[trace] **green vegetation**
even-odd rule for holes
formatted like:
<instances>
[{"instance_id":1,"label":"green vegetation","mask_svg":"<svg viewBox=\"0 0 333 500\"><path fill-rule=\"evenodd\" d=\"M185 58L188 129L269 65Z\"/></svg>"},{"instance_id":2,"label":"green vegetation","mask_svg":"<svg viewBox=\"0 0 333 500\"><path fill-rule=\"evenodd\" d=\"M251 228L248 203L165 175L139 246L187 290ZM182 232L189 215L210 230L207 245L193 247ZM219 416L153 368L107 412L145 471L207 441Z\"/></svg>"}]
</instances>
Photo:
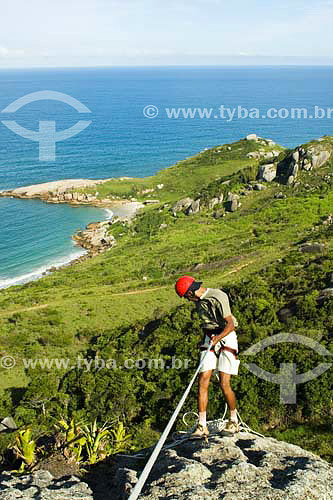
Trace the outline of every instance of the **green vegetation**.
<instances>
[{"instance_id":1,"label":"green vegetation","mask_svg":"<svg viewBox=\"0 0 333 500\"><path fill-rule=\"evenodd\" d=\"M68 422L117 420L125 423L132 437L128 438L125 428L115 430L113 448L125 449L138 448L153 443L168 420L195 368L197 361L197 344L201 337L200 323L192 305L180 302L173 289L174 280L182 273L191 273L211 287L222 287L230 294L234 314L240 323L238 332L241 351L268 336L283 332L297 333L316 339L332 353L333 297L318 302L319 291L331 286L333 266L333 224L322 224L333 208L333 167L330 161L320 169L301 173L298 186L290 187L272 181L264 191L250 191L240 198L241 208L217 219L206 202L221 192L241 193L257 175L259 160L246 158L249 151L273 149L266 142L240 141L234 144L217 147L144 179L113 180L100 187L98 196L133 196L139 199L149 199L141 191L154 188L151 197L161 200L157 207L146 207L130 225L114 224L111 228L118 244L108 252L56 272L36 282L4 290L0 294L0 356L13 356L17 365L11 370L0 369L0 416L13 415L19 426L32 428L36 435L48 433L61 418ZM332 423L332 370L297 388L297 405L282 405L279 398L279 386L257 378L241 363L240 376L233 379L242 417L248 424L262 432L299 444L332 461L329 427ZM297 362L297 373L304 373L326 360L308 348L287 344L280 344L266 349L254 358L259 366L278 374L282 362ZM203 199L201 212L189 217L178 211L175 217L170 209L174 202L186 196ZM209 418L219 417L223 413L224 399L215 385L210 392ZM170 364L175 358L189 361L189 367L164 369L147 363L149 359L160 359ZM319 253L301 253L300 244L315 242L324 245ZM37 359L63 359L68 363L41 368ZM140 368L123 369L126 359L141 360ZM184 411L195 409L196 394L194 390L185 405ZM0 448L12 445L13 437L1 434ZM91 428L91 456L96 460L94 432ZM74 448L70 452L81 457L84 449ZM26 358L36 362L35 367L23 365ZM83 357L92 362L90 371L82 362ZM280 150L279 162L291 152ZM71 423L62 432L76 432ZM326 138L325 147L333 147L332 139ZM283 316L279 313L283 308L291 312ZM275 198L276 193L282 193L283 198Z\"/></svg>"},{"instance_id":2,"label":"green vegetation","mask_svg":"<svg viewBox=\"0 0 333 500\"><path fill-rule=\"evenodd\" d=\"M26 429L18 432L16 436L16 443L13 449L16 454L17 458L23 459L19 471L23 472L32 468L35 463L37 459L36 454L36 442L32 438L32 429Z\"/></svg>"}]
</instances>

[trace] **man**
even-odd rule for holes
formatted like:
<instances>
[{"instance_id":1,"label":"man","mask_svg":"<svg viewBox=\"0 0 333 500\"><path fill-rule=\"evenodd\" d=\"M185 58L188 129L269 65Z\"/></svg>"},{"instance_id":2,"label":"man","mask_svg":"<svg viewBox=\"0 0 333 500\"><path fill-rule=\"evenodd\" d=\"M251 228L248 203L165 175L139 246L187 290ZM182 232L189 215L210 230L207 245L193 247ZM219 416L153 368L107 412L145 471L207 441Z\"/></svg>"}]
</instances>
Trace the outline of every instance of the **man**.
<instances>
[{"instance_id":1,"label":"man","mask_svg":"<svg viewBox=\"0 0 333 500\"><path fill-rule=\"evenodd\" d=\"M238 375L239 361L237 360L238 344L235 329L238 325L236 318L231 313L229 301L227 294L219 289L201 287L202 283L189 276L182 276L176 283L175 287L178 295L190 301L195 302L198 313L201 319L205 336L201 354L201 362L211 340L214 347L207 353L200 371L199 379L198 400L199 422L192 436L196 438L207 437L209 433L206 422L206 413L208 401L208 388L213 371L218 368L220 385L230 411L230 418L224 430L232 434L239 431L239 427L236 406L236 398L230 384L231 375Z\"/></svg>"}]
</instances>

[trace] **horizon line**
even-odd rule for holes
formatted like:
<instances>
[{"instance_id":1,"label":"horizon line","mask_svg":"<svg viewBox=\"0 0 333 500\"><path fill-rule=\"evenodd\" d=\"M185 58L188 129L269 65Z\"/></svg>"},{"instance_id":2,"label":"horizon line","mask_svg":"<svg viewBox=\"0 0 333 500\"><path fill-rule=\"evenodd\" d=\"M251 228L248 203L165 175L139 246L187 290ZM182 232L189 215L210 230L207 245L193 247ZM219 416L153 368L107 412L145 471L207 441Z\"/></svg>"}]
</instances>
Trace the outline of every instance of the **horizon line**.
<instances>
[{"instance_id":1,"label":"horizon line","mask_svg":"<svg viewBox=\"0 0 333 500\"><path fill-rule=\"evenodd\" d=\"M333 61L325 63L321 62L304 63L300 62L286 63L262 63L234 64L230 63L212 64L194 64L184 63L162 64L117 64L111 65L107 64L93 65L80 65L76 66L66 65L62 66L62 65L47 66L43 65L23 66L0 66L0 70L30 70L37 69L41 70L56 69L102 69L125 68L171 68L176 67L183 68L181 67L194 68L204 68L209 67L213 68L232 67L244 68L249 67L281 67L279 68L288 67L333 67Z\"/></svg>"}]
</instances>

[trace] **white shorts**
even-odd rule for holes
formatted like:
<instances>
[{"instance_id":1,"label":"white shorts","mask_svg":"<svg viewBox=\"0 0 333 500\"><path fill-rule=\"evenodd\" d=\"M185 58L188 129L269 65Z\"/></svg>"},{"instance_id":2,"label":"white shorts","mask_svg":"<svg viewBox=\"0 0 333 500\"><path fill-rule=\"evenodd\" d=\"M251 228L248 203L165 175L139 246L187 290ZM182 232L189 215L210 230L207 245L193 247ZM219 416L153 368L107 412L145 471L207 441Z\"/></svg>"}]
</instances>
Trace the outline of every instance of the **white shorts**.
<instances>
[{"instance_id":1,"label":"white shorts","mask_svg":"<svg viewBox=\"0 0 333 500\"><path fill-rule=\"evenodd\" d=\"M201 367L200 373L211 370L217 370L224 373L232 375L237 375L239 367L240 361L236 359L232 353L228 351L222 350L218 358L215 353L210 351L205 356L205 351L201 351L200 362L201 362L204 356L205 358ZM235 331L231 332L220 342L229 347L238 351L238 345L237 336ZM209 338L210 337L206 336L205 341L205 346L209 346Z\"/></svg>"}]
</instances>

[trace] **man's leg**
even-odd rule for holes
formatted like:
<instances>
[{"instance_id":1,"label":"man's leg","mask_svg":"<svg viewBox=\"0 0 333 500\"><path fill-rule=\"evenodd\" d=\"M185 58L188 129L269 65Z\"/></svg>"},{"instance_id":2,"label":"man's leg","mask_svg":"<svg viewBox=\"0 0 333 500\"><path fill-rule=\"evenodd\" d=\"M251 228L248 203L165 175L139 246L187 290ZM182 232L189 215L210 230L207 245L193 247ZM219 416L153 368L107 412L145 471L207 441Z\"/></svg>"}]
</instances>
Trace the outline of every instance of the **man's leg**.
<instances>
[{"instance_id":1,"label":"man's leg","mask_svg":"<svg viewBox=\"0 0 333 500\"><path fill-rule=\"evenodd\" d=\"M230 384L231 375L223 372L219 372L220 378L220 385L223 393L228 405L230 412L230 419L224 428L224 432L232 434L239 432L239 427L237 415L236 404L236 398Z\"/></svg>"},{"instance_id":2,"label":"man's leg","mask_svg":"<svg viewBox=\"0 0 333 500\"><path fill-rule=\"evenodd\" d=\"M236 398L234 392L231 387L230 383L231 375L223 372L219 372L220 380L220 385L223 393L228 405L231 415L231 419L236 421L237 423L236 405ZM234 415L236 418L233 418Z\"/></svg>"},{"instance_id":3,"label":"man's leg","mask_svg":"<svg viewBox=\"0 0 333 500\"><path fill-rule=\"evenodd\" d=\"M199 376L198 393L198 403L199 419L199 423L196 429L192 434L192 438L200 438L207 437L209 433L208 432L206 418L206 413L208 402L208 389L210 380L213 370L208 370L204 372L201 372Z\"/></svg>"},{"instance_id":4,"label":"man's leg","mask_svg":"<svg viewBox=\"0 0 333 500\"><path fill-rule=\"evenodd\" d=\"M198 409L199 413L206 412L208 403L208 389L211 377L213 370L209 370L204 372L200 373L199 377L198 394Z\"/></svg>"}]
</instances>

